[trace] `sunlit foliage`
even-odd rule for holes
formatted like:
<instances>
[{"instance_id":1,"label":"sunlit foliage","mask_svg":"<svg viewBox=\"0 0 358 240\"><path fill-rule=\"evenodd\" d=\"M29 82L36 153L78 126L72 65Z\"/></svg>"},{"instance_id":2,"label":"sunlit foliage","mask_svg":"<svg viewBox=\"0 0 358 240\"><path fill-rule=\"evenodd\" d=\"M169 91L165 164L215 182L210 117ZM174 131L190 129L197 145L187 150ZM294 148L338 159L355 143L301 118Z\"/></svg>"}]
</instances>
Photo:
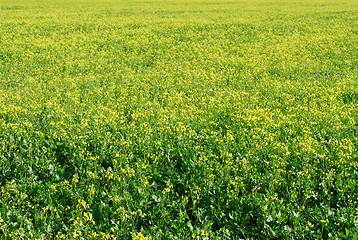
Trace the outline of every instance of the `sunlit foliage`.
<instances>
[{"instance_id":1,"label":"sunlit foliage","mask_svg":"<svg viewBox=\"0 0 358 240\"><path fill-rule=\"evenodd\" d=\"M358 110L358 2L351 0L335 1L313 0L283 1L274 0L152 1L57 1L30 1L0 0L0 239L283 239L358 239Z\"/></svg>"}]
</instances>

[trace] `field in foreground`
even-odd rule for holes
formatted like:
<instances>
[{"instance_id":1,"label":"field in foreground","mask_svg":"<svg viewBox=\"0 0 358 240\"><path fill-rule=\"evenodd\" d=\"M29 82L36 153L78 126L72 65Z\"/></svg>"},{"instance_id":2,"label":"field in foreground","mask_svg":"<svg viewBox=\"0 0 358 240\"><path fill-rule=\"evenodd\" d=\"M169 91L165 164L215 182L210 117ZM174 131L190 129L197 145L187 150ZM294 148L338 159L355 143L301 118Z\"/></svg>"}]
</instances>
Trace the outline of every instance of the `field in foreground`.
<instances>
[{"instance_id":1,"label":"field in foreground","mask_svg":"<svg viewBox=\"0 0 358 240\"><path fill-rule=\"evenodd\" d=\"M358 235L358 76L358 3L354 1L259 1L145 1L8 1L0 0L0 239L240 239L357 239Z\"/></svg>"}]
</instances>

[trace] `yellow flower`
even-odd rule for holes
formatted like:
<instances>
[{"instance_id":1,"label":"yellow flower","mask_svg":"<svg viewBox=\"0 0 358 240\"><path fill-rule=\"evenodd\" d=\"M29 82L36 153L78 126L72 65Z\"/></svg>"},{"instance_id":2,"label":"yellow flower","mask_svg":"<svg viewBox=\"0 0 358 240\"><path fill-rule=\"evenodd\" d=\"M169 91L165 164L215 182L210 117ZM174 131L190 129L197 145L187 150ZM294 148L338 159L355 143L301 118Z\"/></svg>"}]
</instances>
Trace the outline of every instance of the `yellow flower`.
<instances>
[{"instance_id":1,"label":"yellow flower","mask_svg":"<svg viewBox=\"0 0 358 240\"><path fill-rule=\"evenodd\" d=\"M138 233L133 235L133 240L147 240L148 238L144 236L141 232Z\"/></svg>"}]
</instances>

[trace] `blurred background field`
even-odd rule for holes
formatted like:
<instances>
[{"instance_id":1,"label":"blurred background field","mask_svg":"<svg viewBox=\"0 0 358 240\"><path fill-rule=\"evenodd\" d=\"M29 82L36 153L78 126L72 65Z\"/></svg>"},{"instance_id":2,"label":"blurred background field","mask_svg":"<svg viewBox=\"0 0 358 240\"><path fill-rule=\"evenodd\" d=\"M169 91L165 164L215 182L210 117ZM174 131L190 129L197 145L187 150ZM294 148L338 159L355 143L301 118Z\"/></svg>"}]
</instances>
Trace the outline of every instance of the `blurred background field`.
<instances>
[{"instance_id":1,"label":"blurred background field","mask_svg":"<svg viewBox=\"0 0 358 240\"><path fill-rule=\"evenodd\" d=\"M349 239L358 239L358 139L358 78L358 1L332 1L260 1L122 1L0 1L0 239Z\"/></svg>"}]
</instances>

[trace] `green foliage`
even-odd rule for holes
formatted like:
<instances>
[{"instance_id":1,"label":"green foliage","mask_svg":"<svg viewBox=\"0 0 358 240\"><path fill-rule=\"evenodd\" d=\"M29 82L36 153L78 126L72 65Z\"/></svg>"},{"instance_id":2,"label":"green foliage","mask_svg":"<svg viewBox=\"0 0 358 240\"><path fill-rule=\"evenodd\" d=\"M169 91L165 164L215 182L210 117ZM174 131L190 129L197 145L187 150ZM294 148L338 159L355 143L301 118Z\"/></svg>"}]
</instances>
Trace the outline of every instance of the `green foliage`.
<instances>
[{"instance_id":1,"label":"green foliage","mask_svg":"<svg viewBox=\"0 0 358 240\"><path fill-rule=\"evenodd\" d=\"M137 1L123 2L118 0L98 1L91 0L45 1L5 1L0 5L0 239L358 239L358 149L357 78L358 74L357 21L358 5L353 1L250 1Z\"/></svg>"}]
</instances>

